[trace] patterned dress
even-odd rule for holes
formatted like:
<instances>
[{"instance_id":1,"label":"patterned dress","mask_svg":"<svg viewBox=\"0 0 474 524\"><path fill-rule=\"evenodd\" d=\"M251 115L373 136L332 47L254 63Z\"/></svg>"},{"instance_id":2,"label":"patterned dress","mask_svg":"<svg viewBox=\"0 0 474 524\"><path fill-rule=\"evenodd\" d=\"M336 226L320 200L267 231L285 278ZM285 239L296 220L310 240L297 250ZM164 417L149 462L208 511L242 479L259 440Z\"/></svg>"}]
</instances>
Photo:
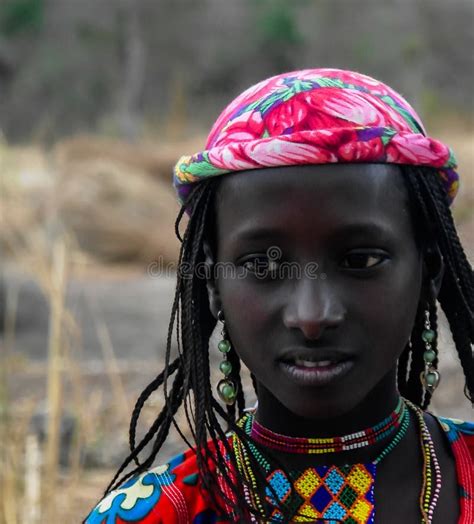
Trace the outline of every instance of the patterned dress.
<instances>
[{"instance_id":1,"label":"patterned dress","mask_svg":"<svg viewBox=\"0 0 474 524\"><path fill-rule=\"evenodd\" d=\"M112 492L101 501L85 520L85 524L127 524L131 523L152 524L213 524L230 522L219 517L199 488L199 478L196 458L193 450L189 450L172 459L168 464L154 468L130 480L118 489ZM474 424L453 419L439 418L440 423L445 432L452 449L456 464L460 498L460 515L459 524L474 524ZM347 518L341 521L355 524L365 524L369 522L362 512L355 510L359 498L354 498L352 508L348 507ZM311 505L311 494L308 490L308 484L296 481L294 487L301 497L303 505ZM296 479L303 479L312 470L305 470L298 475ZM216 488L226 490L223 484ZM342 522L338 519L331 522Z\"/></svg>"}]
</instances>

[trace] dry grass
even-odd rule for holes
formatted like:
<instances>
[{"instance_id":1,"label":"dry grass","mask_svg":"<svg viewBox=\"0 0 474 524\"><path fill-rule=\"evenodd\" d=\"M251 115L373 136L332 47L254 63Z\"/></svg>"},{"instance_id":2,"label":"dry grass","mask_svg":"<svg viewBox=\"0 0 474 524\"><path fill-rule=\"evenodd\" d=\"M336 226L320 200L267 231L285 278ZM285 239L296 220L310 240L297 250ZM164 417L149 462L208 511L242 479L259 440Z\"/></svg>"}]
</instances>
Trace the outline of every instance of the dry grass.
<instances>
[{"instance_id":1,"label":"dry grass","mask_svg":"<svg viewBox=\"0 0 474 524\"><path fill-rule=\"evenodd\" d=\"M164 182L169 186L171 179L172 169L176 161L181 154L190 154L201 150L205 141L205 137L198 137L192 140L175 142L157 140L152 142L143 142L136 144L125 143L121 141L102 137L83 135L60 141L55 147L53 153L56 162L60 165L65 167L100 160L106 160L118 165L124 166L134 172L139 171Z\"/></svg>"},{"instance_id":2,"label":"dry grass","mask_svg":"<svg viewBox=\"0 0 474 524\"><path fill-rule=\"evenodd\" d=\"M176 261L179 245L175 238L173 225L178 209L172 189L163 182L152 179L143 173L110 161L98 159L69 165L58 172L57 190L58 194L57 202L59 219L66 230L74 234L80 250L103 262L142 262L152 260L161 255L165 261Z\"/></svg>"},{"instance_id":3,"label":"dry grass","mask_svg":"<svg viewBox=\"0 0 474 524\"><path fill-rule=\"evenodd\" d=\"M104 269L104 262L120 261L139 265L160 255L166 261L175 261L178 247L174 235L174 221L178 207L169 183L162 180L160 174L171 167L171 152L161 157L143 146L133 146L85 138L60 144L50 154L33 147L12 147L0 142L0 210L0 246L4 259L38 283L50 305L49 355L46 365L33 364L14 352L18 290L8 284L1 350L0 412L0 524L55 522L79 522L110 480L112 469L96 475L83 471L84 451L98 445L113 432L125 436L133 398L138 391L127 388L123 378L128 372L117 361L107 328L97 312L95 326L101 342L103 367L93 381L77 359L80 355L81 337L71 313L64 308L64 295L69 275L82 271L83 265ZM74 420L74 437L68 449L69 467L65 470L60 465L64 421ZM43 427L32 427L33 415L44 412ZM150 379L150 370L141 371L140 384ZM145 410L143 424L150 422L151 413Z\"/></svg>"},{"instance_id":4,"label":"dry grass","mask_svg":"<svg viewBox=\"0 0 474 524\"><path fill-rule=\"evenodd\" d=\"M75 261L84 260L112 263L134 263L152 260L161 255L165 261L176 261L179 245L174 235L174 222L178 208L171 185L171 161L166 162L166 182L155 174L165 172L163 165L153 164L153 170L143 158L142 148L99 141L95 144L92 139L79 139L75 142L60 144L50 154L34 148L12 148L0 143L1 188L2 212L0 216L0 245L6 253L16 255L13 251L39 243L50 244L52 238L60 231L76 243Z\"/></svg>"},{"instance_id":5,"label":"dry grass","mask_svg":"<svg viewBox=\"0 0 474 524\"><path fill-rule=\"evenodd\" d=\"M132 369L131 364L117 361L108 331L98 312L95 327L101 341L103 366L99 372L85 369L80 363L81 337L71 312L64 308L64 289L69 276L85 266L101 271L104 263L121 261L137 265L161 255L167 260L175 260L177 251L173 228L177 206L169 186L171 165L181 152L195 152L203 143L161 145L157 148L147 143L135 146L89 137L82 137L58 144L53 151L46 153L37 148L11 148L0 142L0 247L7 258L39 283L51 307L49 347L49 358L46 364L29 362L18 353L14 353L18 290L8 287L0 365L0 524L54 522L77 523L97 499L110 478L112 470L85 470L83 466L83 450L92 449L111 434L123 436L123 446L132 403L138 392L154 374L154 369ZM474 192L474 134L441 136L457 151L464 183L454 212L471 250L474 245L472 234ZM70 414L75 422L74 438L69 450L70 464L68 470L60 467L59 446L62 422ZM32 416L42 401L49 415L46 443L40 442L31 427ZM161 399L154 396L142 415L144 428L152 419L161 405ZM453 384L459 381L459 374L450 378ZM451 398L447 392L442 399Z\"/></svg>"}]
</instances>

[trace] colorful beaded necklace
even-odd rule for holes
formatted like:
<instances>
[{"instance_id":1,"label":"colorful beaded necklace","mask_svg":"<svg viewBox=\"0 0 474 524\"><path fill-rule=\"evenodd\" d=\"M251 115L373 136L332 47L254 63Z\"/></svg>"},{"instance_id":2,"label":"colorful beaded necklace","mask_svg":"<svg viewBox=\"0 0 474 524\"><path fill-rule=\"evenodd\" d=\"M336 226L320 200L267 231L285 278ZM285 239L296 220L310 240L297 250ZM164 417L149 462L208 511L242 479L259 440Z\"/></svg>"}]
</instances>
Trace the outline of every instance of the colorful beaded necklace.
<instances>
[{"instance_id":1,"label":"colorful beaded necklace","mask_svg":"<svg viewBox=\"0 0 474 524\"><path fill-rule=\"evenodd\" d=\"M339 466L320 466L308 468L302 472L288 472L289 477L280 469L273 470L269 462L251 441L245 445L237 435L233 435L233 448L238 469L246 480L245 495L248 502L262 514L267 513L270 506L272 522L283 521L282 513L274 506L284 503L295 515L293 522L323 521L327 523L373 524L375 515L374 496L376 470L381 461L395 448L405 435L409 427L410 417L408 410L403 407L401 411L401 418L398 430L393 438L375 460L368 464L358 464ZM416 406L405 400L403 406L407 405L414 413L420 429L420 440L423 457L423 483L420 499L420 507L423 524L429 524L432 519L441 488L441 474L432 439L423 417L423 412ZM257 480L250 460L248 450L265 473L268 486L263 497L258 494ZM239 425L250 438L253 427L247 423L252 417L246 415L239 421Z\"/></svg>"},{"instance_id":2,"label":"colorful beaded necklace","mask_svg":"<svg viewBox=\"0 0 474 524\"><path fill-rule=\"evenodd\" d=\"M321 438L312 438L290 437L276 433L262 426L251 413L247 418L246 423L247 428L250 428L250 435L253 440L269 448L279 451L289 453L317 454L338 452L348 450L364 447L375 443L391 435L394 431L398 429L403 418L406 407L401 397L395 410L381 422L370 428L363 430L344 436Z\"/></svg>"},{"instance_id":3,"label":"colorful beaded necklace","mask_svg":"<svg viewBox=\"0 0 474 524\"><path fill-rule=\"evenodd\" d=\"M407 404L414 412L418 422L420 430L420 441L423 458L423 483L420 498L420 507L423 519L423 523L431 523L436 505L439 498L442 483L441 480L441 471L438 459L436 455L434 444L430 433L423 416L423 411L409 401L405 400Z\"/></svg>"}]
</instances>

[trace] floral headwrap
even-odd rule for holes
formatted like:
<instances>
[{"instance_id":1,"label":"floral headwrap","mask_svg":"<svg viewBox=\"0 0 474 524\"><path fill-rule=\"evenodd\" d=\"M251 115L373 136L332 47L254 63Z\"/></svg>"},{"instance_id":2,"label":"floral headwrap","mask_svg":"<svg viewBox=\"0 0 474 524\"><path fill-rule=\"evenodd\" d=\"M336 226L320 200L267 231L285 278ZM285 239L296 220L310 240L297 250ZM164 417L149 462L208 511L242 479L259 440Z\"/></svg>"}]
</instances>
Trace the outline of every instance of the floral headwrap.
<instances>
[{"instance_id":1,"label":"floral headwrap","mask_svg":"<svg viewBox=\"0 0 474 524\"><path fill-rule=\"evenodd\" d=\"M358 73L334 69L310 69L277 75L250 87L227 106L216 121L209 135L204 151L180 158L174 169L174 183L179 199L183 204L194 185L207 178L238 171L276 166L354 162L406 164L437 168L450 202L454 199L459 186L454 153L440 141L428 137L418 115L402 96L386 85L370 77Z\"/></svg>"}]
</instances>

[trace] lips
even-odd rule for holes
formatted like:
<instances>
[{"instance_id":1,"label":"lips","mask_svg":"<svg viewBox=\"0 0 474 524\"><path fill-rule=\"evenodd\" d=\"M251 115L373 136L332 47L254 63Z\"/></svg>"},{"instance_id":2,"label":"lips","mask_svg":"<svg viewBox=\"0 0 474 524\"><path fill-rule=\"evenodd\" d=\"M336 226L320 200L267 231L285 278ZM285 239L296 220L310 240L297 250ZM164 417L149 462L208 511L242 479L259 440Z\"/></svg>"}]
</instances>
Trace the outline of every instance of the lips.
<instances>
[{"instance_id":1,"label":"lips","mask_svg":"<svg viewBox=\"0 0 474 524\"><path fill-rule=\"evenodd\" d=\"M279 358L280 361L288 363L294 363L298 362L305 363L309 365L314 364L324 365L335 364L353 358L353 356L341 351L337 350L321 348L291 348L282 353L282 354Z\"/></svg>"},{"instance_id":2,"label":"lips","mask_svg":"<svg viewBox=\"0 0 474 524\"><path fill-rule=\"evenodd\" d=\"M326 386L338 380L348 373L352 368L354 364L354 356L336 350L295 348L285 352L279 360L279 366L284 373L291 381L304 386Z\"/></svg>"},{"instance_id":3,"label":"lips","mask_svg":"<svg viewBox=\"0 0 474 524\"><path fill-rule=\"evenodd\" d=\"M317 368L315 367L321 368L330 366L334 364L334 362L330 360L314 361L305 360L301 359L295 359L294 364L298 367L313 368Z\"/></svg>"}]
</instances>

